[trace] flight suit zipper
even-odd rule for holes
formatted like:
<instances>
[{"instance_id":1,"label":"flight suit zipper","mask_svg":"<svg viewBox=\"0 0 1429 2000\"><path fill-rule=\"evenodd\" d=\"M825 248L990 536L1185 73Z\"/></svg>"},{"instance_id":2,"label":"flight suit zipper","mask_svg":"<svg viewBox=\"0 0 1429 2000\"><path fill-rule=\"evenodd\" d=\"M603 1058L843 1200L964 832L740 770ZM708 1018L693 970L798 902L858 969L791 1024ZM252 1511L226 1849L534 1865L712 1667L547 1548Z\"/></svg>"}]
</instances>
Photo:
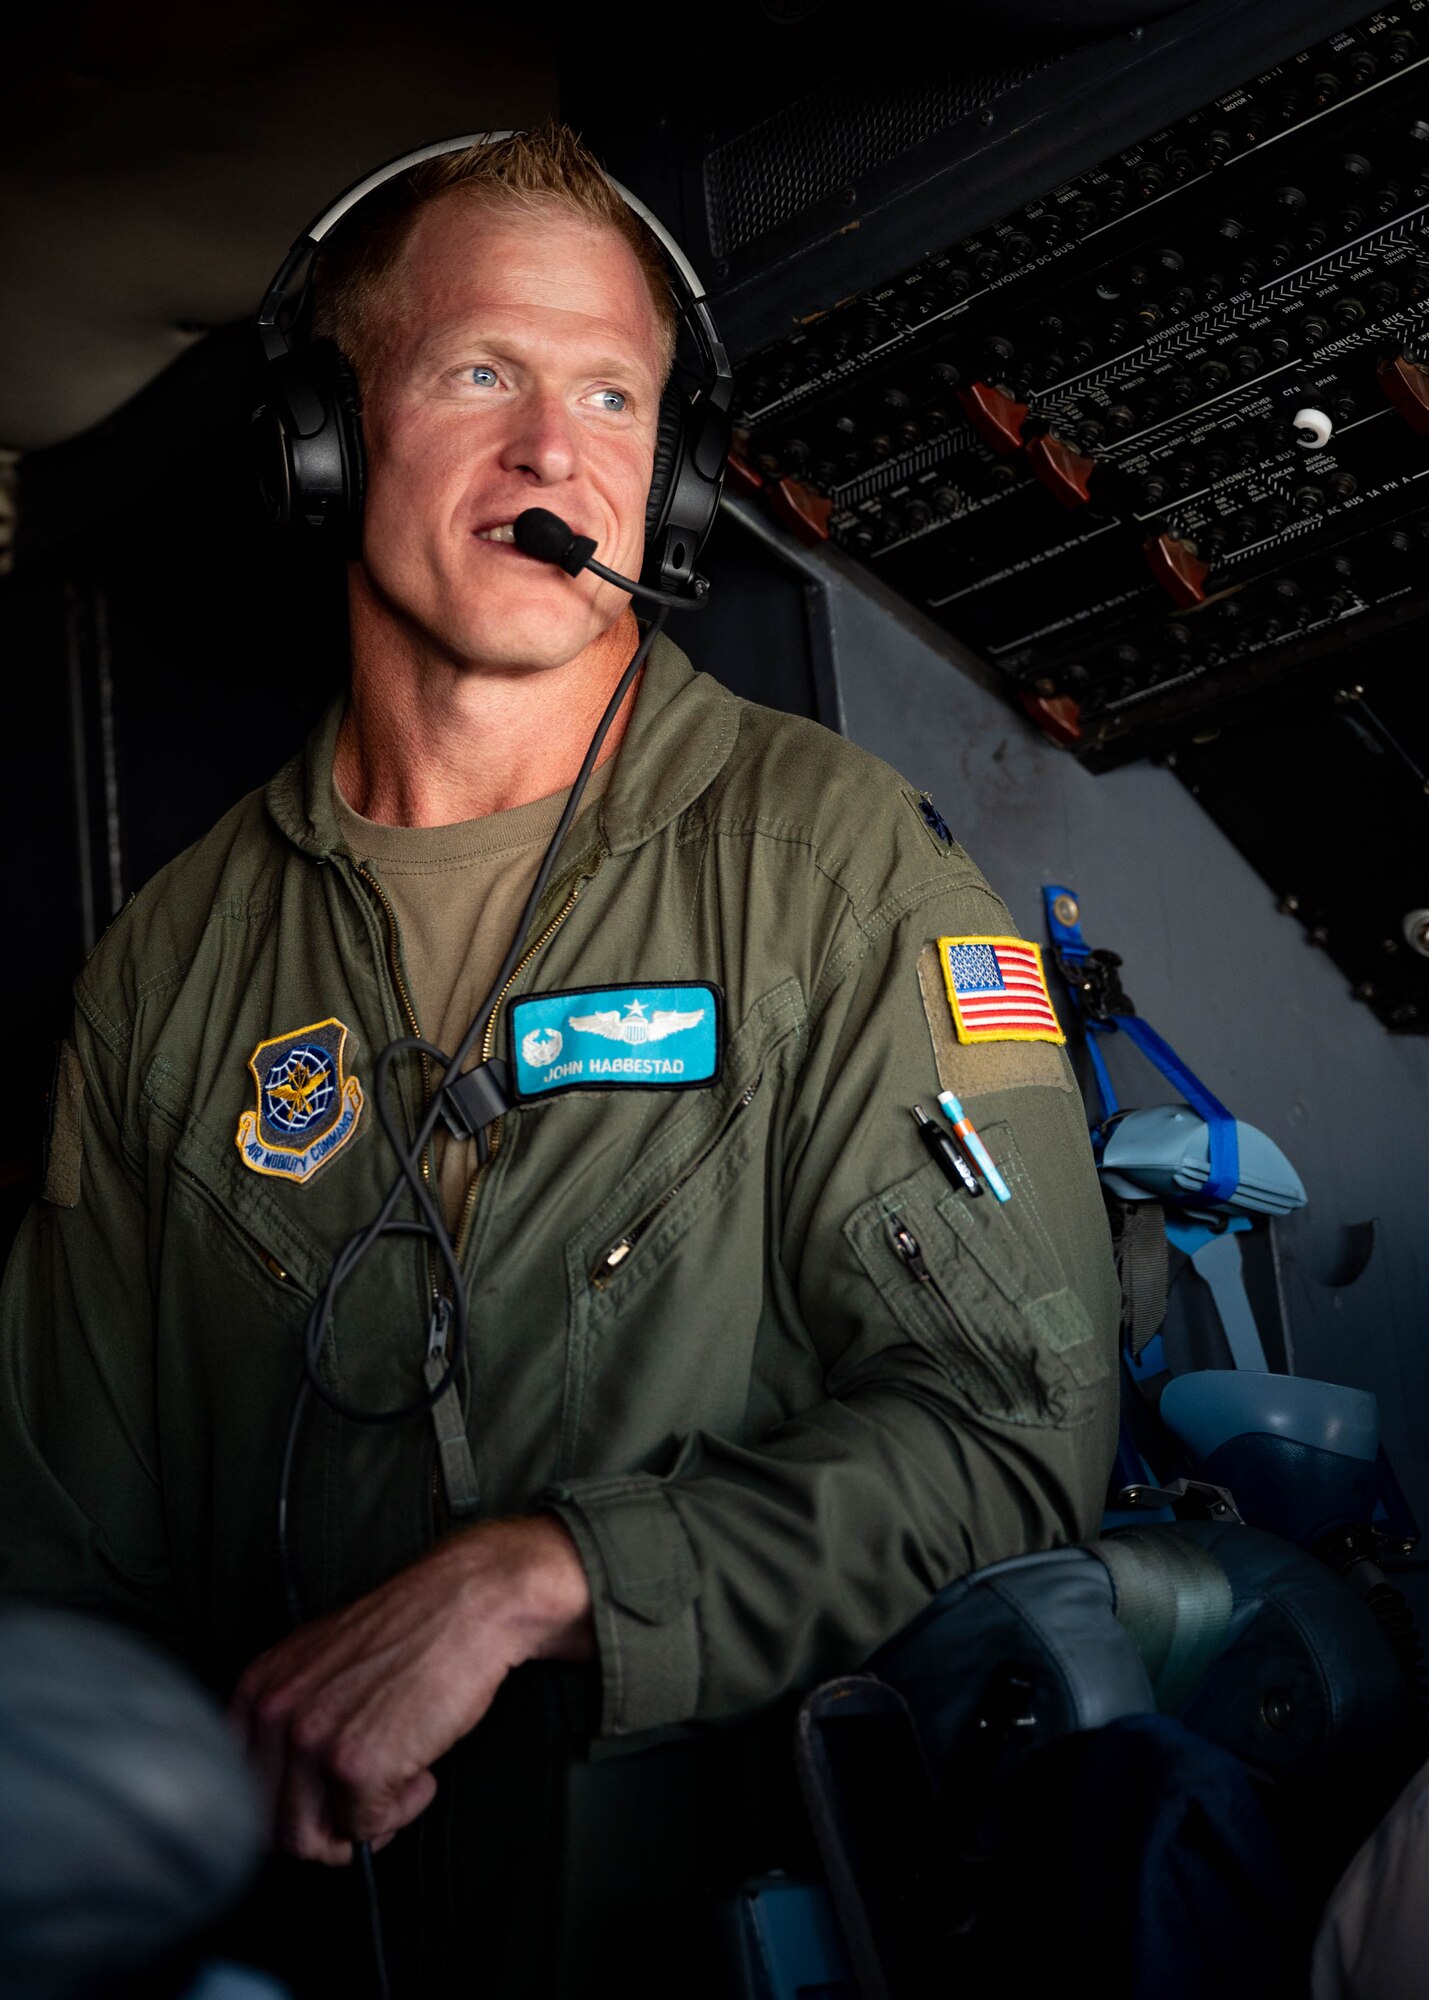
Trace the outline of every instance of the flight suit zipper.
<instances>
[{"instance_id":1,"label":"flight suit zipper","mask_svg":"<svg viewBox=\"0 0 1429 2000\"><path fill-rule=\"evenodd\" d=\"M444 1486L448 1517L459 1519L477 1512L479 1500L460 1396L455 1380L431 1408L437 1450L432 1469L433 1514L439 1518ZM436 1254L429 1241L427 1248L428 1281L432 1304L423 1376L431 1390L446 1372L448 1335L453 1311L452 1300L439 1281ZM481 1040L480 1061L489 1061L494 1050L499 1009L516 980L559 929L579 896L581 884L577 881L564 904L531 947L523 954L495 1000ZM421 1031L401 969L396 913L376 877L358 862L355 871L371 888L386 916L389 970L412 1035L420 1039ZM486 1163L474 1172L465 1197L453 1246L459 1265L469 1236L479 1183L498 1146L500 1120L490 1128ZM431 1103L435 1076L430 1059L420 1051L423 1108ZM419 1165L424 1183L431 1189L433 1180L430 1150L425 1148Z\"/></svg>"},{"instance_id":2,"label":"flight suit zipper","mask_svg":"<svg viewBox=\"0 0 1429 2000\"><path fill-rule=\"evenodd\" d=\"M516 981L563 924L579 896L581 883L577 882L562 906L535 942L522 956L497 995L484 1031L480 1047L480 1061L484 1063L491 1060L495 1047L498 1018L503 1003ZM500 1140L501 1120L497 1118L489 1128L487 1159L474 1173L465 1195L455 1240L455 1251L459 1265L464 1253L471 1226L479 1183L495 1155Z\"/></svg>"},{"instance_id":3,"label":"flight suit zipper","mask_svg":"<svg viewBox=\"0 0 1429 2000\"><path fill-rule=\"evenodd\" d=\"M399 933L395 911L376 877L360 863L354 863L358 876L369 886L382 908L386 921L389 971L411 1035L421 1040L421 1029L405 981L400 962ZM430 1103L432 1094L432 1071L430 1059L419 1050L423 1110ZM429 1289L434 1307L442 1294L438 1283L435 1251L428 1242L426 1253ZM430 1147L424 1149L419 1165L422 1180L430 1191L432 1184Z\"/></svg>"},{"instance_id":4,"label":"flight suit zipper","mask_svg":"<svg viewBox=\"0 0 1429 2000\"><path fill-rule=\"evenodd\" d=\"M589 1282L595 1289L603 1289L624 1266L642 1238L662 1213L702 1167L752 1101L763 1081L760 1073L738 1099L715 1133L686 1170L641 1216L621 1237L608 1247L589 1273Z\"/></svg>"},{"instance_id":5,"label":"flight suit zipper","mask_svg":"<svg viewBox=\"0 0 1429 2000\"><path fill-rule=\"evenodd\" d=\"M480 1510L475 1468L468 1441L461 1397L455 1380L433 1406L432 1417L437 1449L432 1471L432 1499L434 1522L440 1523L444 1495L448 1521L470 1518ZM494 1001L480 1044L480 1061L490 1061L495 1045L497 1020L502 1003L518 977L555 934L576 902L581 885L577 883L562 907L532 946L523 954ZM453 1313L452 1299L437 1284L433 1272L433 1306L424 1376L430 1391L436 1387L447 1367L447 1339ZM500 1120L489 1127L487 1160L473 1175L465 1196L454 1243L454 1254L459 1268L471 1229L479 1183L498 1146Z\"/></svg>"},{"instance_id":6,"label":"flight suit zipper","mask_svg":"<svg viewBox=\"0 0 1429 2000\"><path fill-rule=\"evenodd\" d=\"M431 1473L431 1497L434 1525L440 1521L441 1489L445 1482L448 1518L460 1518L475 1511L478 1503L474 1467L466 1440L459 1393L454 1379L431 1409L435 1448ZM427 1282L431 1305L423 1375L430 1392L446 1372L447 1335L452 1303L439 1284L436 1252L429 1238L424 1241ZM401 967L399 933L395 910L377 878L360 863L353 863L359 877L367 884L382 908L386 921L388 969L411 1035L421 1040L421 1030ZM418 1051L422 1083L420 1116L432 1100L433 1076L431 1061L423 1051ZM434 1192L430 1145L424 1148L418 1168L429 1193Z\"/></svg>"},{"instance_id":7,"label":"flight suit zipper","mask_svg":"<svg viewBox=\"0 0 1429 2000\"><path fill-rule=\"evenodd\" d=\"M947 1296L927 1265L918 1242L906 1225L897 1216L889 1216L886 1221L887 1234L892 1248L917 1281L928 1288L951 1319L957 1320Z\"/></svg>"}]
</instances>

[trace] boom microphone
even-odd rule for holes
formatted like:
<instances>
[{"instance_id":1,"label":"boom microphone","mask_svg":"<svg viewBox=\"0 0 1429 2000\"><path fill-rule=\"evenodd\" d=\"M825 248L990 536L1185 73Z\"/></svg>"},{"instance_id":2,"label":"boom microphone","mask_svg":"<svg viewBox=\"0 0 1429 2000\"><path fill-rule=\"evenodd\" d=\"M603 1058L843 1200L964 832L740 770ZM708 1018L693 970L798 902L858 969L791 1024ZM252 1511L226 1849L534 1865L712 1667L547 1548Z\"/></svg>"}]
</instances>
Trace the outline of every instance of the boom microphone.
<instances>
[{"instance_id":1,"label":"boom microphone","mask_svg":"<svg viewBox=\"0 0 1429 2000\"><path fill-rule=\"evenodd\" d=\"M709 587L707 579L697 576L692 579L692 595L686 596L651 588L618 573L594 559L595 540L576 534L569 524L547 509L532 507L519 514L512 525L515 544L526 555L558 566L573 577L586 568L635 597L639 596L669 608L705 608Z\"/></svg>"}]
</instances>

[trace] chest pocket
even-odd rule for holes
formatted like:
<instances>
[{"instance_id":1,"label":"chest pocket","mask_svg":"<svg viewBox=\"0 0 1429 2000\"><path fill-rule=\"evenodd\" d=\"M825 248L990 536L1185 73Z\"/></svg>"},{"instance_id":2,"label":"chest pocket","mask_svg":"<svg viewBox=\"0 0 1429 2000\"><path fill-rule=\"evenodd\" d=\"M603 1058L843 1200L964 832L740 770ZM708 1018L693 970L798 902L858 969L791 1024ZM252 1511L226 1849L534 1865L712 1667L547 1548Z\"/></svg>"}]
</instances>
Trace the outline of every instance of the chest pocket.
<instances>
[{"instance_id":1,"label":"chest pocket","mask_svg":"<svg viewBox=\"0 0 1429 2000\"><path fill-rule=\"evenodd\" d=\"M1110 1363L1080 1296L1070 1289L1038 1209L1036 1192L1009 1127L991 1122L981 1132L1011 1191L1011 1201L999 1205L989 1192L973 1200L951 1188L934 1162L862 1204L846 1224L846 1235L889 1310L910 1337L934 1354L968 1404L987 1417L1018 1424L1067 1427L1086 1422L1103 1407Z\"/></svg>"},{"instance_id":2,"label":"chest pocket","mask_svg":"<svg viewBox=\"0 0 1429 2000\"><path fill-rule=\"evenodd\" d=\"M707 1092L691 1093L657 1127L636 1161L566 1245L568 1352L562 1458L567 1475L601 1469L601 1462L644 1465L659 1442L691 1429L716 1426L736 1434L742 1424L768 1263L769 1195L766 1167L771 1127L778 1117L783 1074L796 1049L805 1012L798 982L788 981L757 1003L729 1039L720 1082ZM634 1407L632 1384L639 1383L639 1408Z\"/></svg>"},{"instance_id":3,"label":"chest pocket","mask_svg":"<svg viewBox=\"0 0 1429 2000\"><path fill-rule=\"evenodd\" d=\"M171 1199L177 1215L200 1234L200 1259L217 1255L251 1281L270 1302L276 1297L311 1300L329 1267L321 1247L286 1214L277 1199L243 1167L232 1144L225 1146L198 1120L191 1117L174 1145L170 1175Z\"/></svg>"}]
</instances>

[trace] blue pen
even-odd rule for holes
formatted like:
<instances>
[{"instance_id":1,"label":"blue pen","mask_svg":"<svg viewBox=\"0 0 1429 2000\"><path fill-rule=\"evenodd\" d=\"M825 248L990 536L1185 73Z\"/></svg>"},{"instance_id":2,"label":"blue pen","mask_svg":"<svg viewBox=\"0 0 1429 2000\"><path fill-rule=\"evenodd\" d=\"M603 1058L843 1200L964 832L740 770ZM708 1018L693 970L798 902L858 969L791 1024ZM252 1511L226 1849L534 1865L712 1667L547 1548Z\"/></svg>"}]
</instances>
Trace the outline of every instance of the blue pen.
<instances>
[{"instance_id":1,"label":"blue pen","mask_svg":"<svg viewBox=\"0 0 1429 2000\"><path fill-rule=\"evenodd\" d=\"M1011 1199L1011 1192L983 1142L967 1117L958 1098L948 1091L938 1093L940 1104L951 1123L957 1136L986 1181L999 1203L1005 1203Z\"/></svg>"}]
</instances>

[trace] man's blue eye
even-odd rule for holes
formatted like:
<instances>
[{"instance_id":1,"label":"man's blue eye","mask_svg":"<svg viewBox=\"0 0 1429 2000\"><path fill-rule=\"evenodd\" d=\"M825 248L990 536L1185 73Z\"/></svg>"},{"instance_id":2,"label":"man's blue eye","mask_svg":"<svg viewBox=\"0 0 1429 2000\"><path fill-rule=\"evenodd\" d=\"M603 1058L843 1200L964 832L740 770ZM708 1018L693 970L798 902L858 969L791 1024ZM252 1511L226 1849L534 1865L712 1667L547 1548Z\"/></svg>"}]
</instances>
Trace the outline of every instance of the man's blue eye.
<instances>
[{"instance_id":1,"label":"man's blue eye","mask_svg":"<svg viewBox=\"0 0 1429 2000\"><path fill-rule=\"evenodd\" d=\"M626 398L623 393L611 389L607 389L597 392L597 399L605 409L615 412L623 412L626 406Z\"/></svg>"},{"instance_id":2,"label":"man's blue eye","mask_svg":"<svg viewBox=\"0 0 1429 2000\"><path fill-rule=\"evenodd\" d=\"M470 376L474 384L478 386L486 386L495 383L497 379L495 370L490 366L483 364L477 364L470 369Z\"/></svg>"}]
</instances>

